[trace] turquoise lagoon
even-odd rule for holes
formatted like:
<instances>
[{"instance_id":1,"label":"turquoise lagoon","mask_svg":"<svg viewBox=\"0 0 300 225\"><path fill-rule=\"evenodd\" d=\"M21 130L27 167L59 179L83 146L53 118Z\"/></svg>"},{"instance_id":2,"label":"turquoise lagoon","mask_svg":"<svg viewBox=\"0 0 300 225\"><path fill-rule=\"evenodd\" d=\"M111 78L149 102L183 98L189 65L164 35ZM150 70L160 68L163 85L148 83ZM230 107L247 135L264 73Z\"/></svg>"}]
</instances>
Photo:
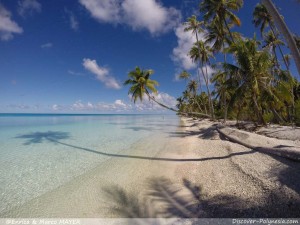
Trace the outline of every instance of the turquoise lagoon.
<instances>
[{"instance_id":1,"label":"turquoise lagoon","mask_svg":"<svg viewBox=\"0 0 300 225\"><path fill-rule=\"evenodd\" d=\"M137 142L139 142L153 134L165 133L169 131L174 131L174 127L178 126L179 120L176 115L90 115L19 114L0 114L0 216L13 209L24 204L32 199L51 191L71 181L77 177L86 173L90 170L98 166L110 157L101 153L114 154L121 153Z\"/></svg>"}]
</instances>

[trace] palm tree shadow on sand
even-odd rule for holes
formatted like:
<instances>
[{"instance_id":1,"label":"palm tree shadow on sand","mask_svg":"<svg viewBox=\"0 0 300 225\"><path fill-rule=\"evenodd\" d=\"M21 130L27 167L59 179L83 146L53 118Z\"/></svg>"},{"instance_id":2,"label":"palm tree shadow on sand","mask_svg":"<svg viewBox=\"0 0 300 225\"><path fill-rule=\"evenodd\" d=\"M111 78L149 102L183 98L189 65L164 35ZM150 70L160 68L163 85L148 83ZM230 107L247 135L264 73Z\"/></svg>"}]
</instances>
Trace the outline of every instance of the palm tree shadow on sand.
<instances>
[{"instance_id":1,"label":"palm tree shadow on sand","mask_svg":"<svg viewBox=\"0 0 300 225\"><path fill-rule=\"evenodd\" d=\"M148 187L143 196L138 196L134 193L127 192L122 188L116 185L113 185L101 188L108 200L109 208L112 212L121 217L126 218L238 218L250 218L269 217L296 218L300 215L299 210L300 202L293 202L288 198L275 190L271 191L261 199L255 203L232 195L226 195L220 194L213 197L208 197L204 195L201 187L194 184L186 179L181 180L183 184L173 183L168 179L163 177L153 178L148 180Z\"/></svg>"}]
</instances>

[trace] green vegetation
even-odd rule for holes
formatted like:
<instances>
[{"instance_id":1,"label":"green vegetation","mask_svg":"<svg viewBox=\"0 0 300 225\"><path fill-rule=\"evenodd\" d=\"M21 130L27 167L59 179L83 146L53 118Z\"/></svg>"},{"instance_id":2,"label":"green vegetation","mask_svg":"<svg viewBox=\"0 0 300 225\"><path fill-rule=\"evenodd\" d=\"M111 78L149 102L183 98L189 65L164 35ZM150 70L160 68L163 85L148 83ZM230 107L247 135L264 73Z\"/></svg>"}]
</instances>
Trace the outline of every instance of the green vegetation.
<instances>
[{"instance_id":1,"label":"green vegetation","mask_svg":"<svg viewBox=\"0 0 300 225\"><path fill-rule=\"evenodd\" d=\"M196 79L185 70L178 77L186 81L186 88L177 99L177 110L166 106L156 101L152 93L156 93L155 87L158 83L148 78L153 72L149 70L143 71L138 68L128 74L130 78L124 83L132 85L129 91L135 103L138 98L142 100L144 94L154 101L164 107L182 114L203 115L208 116L212 119L223 119L225 123L227 119L245 120L264 125L268 123L291 124L300 125L300 84L290 70L290 61L291 57L298 65L300 38L296 35L291 35L282 18L270 0L262 0L262 4L257 4L253 11L253 23L260 31L260 37L245 37L240 33L231 31L234 26L240 26L242 22L236 15L243 5L243 0L203 0L199 6L202 17L192 16L184 23L186 32L192 32L196 40L189 53L190 57L198 66ZM223 61L217 61L215 54L223 55ZM292 53L292 57L284 52L288 46ZM205 38L203 41L199 39L201 32ZM211 68L215 71L212 75L208 72ZM204 84L206 91L201 89Z\"/></svg>"}]
</instances>

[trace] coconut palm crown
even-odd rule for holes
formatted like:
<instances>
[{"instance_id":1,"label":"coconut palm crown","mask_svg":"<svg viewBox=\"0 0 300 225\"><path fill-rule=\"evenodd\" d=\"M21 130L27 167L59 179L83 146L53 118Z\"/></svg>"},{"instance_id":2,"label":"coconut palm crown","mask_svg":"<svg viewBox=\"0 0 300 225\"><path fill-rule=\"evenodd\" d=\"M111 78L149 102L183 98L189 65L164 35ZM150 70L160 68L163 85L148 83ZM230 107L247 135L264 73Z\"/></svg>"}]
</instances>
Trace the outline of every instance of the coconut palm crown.
<instances>
[{"instance_id":1,"label":"coconut palm crown","mask_svg":"<svg viewBox=\"0 0 300 225\"><path fill-rule=\"evenodd\" d=\"M150 76L155 72L152 70L143 70L139 67L136 67L133 71L129 72L128 75L129 79L124 82L124 85L132 85L130 88L128 93L132 95L132 98L134 102L135 103L137 99L141 99L139 100L142 101L145 94L149 96L150 96L151 91L153 93L157 93L157 90L155 86L159 85L157 81L153 80L150 79Z\"/></svg>"},{"instance_id":2,"label":"coconut palm crown","mask_svg":"<svg viewBox=\"0 0 300 225\"><path fill-rule=\"evenodd\" d=\"M252 21L255 26L256 27L260 27L261 36L263 33L266 27L269 26L273 27L274 23L272 17L263 4L258 3L255 7L253 14L253 21Z\"/></svg>"},{"instance_id":3,"label":"coconut palm crown","mask_svg":"<svg viewBox=\"0 0 300 225\"><path fill-rule=\"evenodd\" d=\"M209 23L213 21L217 21L219 22L221 26L225 26L229 33L231 37L232 41L234 41L234 38L231 33L230 28L231 25L235 25L240 26L241 22L239 18L232 12L237 11L243 6L243 0L203 0L200 5L200 11L204 13L203 17L205 22Z\"/></svg>"}]
</instances>

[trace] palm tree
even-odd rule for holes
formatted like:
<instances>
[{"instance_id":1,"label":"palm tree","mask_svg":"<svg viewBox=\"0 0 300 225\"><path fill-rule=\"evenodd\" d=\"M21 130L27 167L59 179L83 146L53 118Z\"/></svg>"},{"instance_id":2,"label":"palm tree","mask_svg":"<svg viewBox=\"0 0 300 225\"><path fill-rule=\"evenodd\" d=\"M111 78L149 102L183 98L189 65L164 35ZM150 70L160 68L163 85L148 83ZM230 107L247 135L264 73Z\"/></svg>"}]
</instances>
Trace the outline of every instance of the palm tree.
<instances>
[{"instance_id":1,"label":"palm tree","mask_svg":"<svg viewBox=\"0 0 300 225\"><path fill-rule=\"evenodd\" d=\"M224 123L226 122L227 118L227 111L228 109L227 104L227 100L229 97L229 92L230 88L228 85L227 75L225 71L217 71L219 72L215 73L211 80L215 87L216 98L219 98L219 100L224 109Z\"/></svg>"},{"instance_id":2,"label":"palm tree","mask_svg":"<svg viewBox=\"0 0 300 225\"><path fill-rule=\"evenodd\" d=\"M182 79L186 80L187 81L190 77L191 75L185 70L183 71L179 74L179 78Z\"/></svg>"},{"instance_id":3,"label":"palm tree","mask_svg":"<svg viewBox=\"0 0 300 225\"><path fill-rule=\"evenodd\" d=\"M190 93L191 91L192 96L195 97L196 95L198 85L196 81L194 80L192 80L188 83L187 88Z\"/></svg>"},{"instance_id":4,"label":"palm tree","mask_svg":"<svg viewBox=\"0 0 300 225\"><path fill-rule=\"evenodd\" d=\"M188 21L184 23L185 28L184 30L185 32L192 31L192 34L195 34L196 40L197 43L199 40L198 34L201 32L203 32L202 25L203 25L203 21L198 21L196 16L194 15L191 16L191 17L186 20ZM200 79L199 70L199 64L197 63L198 68L197 71L199 82L200 93L201 91L202 93L201 77ZM200 53L199 54L200 56Z\"/></svg>"},{"instance_id":5,"label":"palm tree","mask_svg":"<svg viewBox=\"0 0 300 225\"><path fill-rule=\"evenodd\" d=\"M276 65L279 69L280 67L280 66L276 52L276 48L279 47L281 46L279 45L284 45L284 43L276 37L272 31L270 31L264 35L265 44L264 48L268 48L273 52L275 59ZM288 65L285 61L285 58L282 51L281 52L281 48L280 51L282 55L282 56L288 71Z\"/></svg>"},{"instance_id":6,"label":"palm tree","mask_svg":"<svg viewBox=\"0 0 300 225\"><path fill-rule=\"evenodd\" d=\"M281 102L285 104L284 108L288 110L288 116L287 120L289 120L293 123L294 122L295 110L295 97L294 88L296 84L297 86L297 80L289 73L285 71L280 71L275 88L278 93L279 99L280 97ZM291 108L291 112L287 109Z\"/></svg>"},{"instance_id":7,"label":"palm tree","mask_svg":"<svg viewBox=\"0 0 300 225\"><path fill-rule=\"evenodd\" d=\"M187 114L185 113L182 113L175 109L171 107L169 107L157 101L153 95L151 94L156 94L157 90L155 86L158 86L158 82L154 80L151 80L150 77L154 72L153 70L143 70L139 68L141 67L136 67L133 71L129 72L128 75L129 79L127 79L124 83L124 85L131 85L131 86L128 93L132 95L132 98L134 102L135 103L137 99L141 99L139 100L142 101L145 95L148 96L149 100L153 101L159 105L169 110L182 114L186 115ZM200 116L211 117L205 114L201 113L190 112L192 113L187 113L189 115L193 115Z\"/></svg>"},{"instance_id":8,"label":"palm tree","mask_svg":"<svg viewBox=\"0 0 300 225\"><path fill-rule=\"evenodd\" d=\"M226 52L223 51L225 49L225 45L231 43L230 39L228 37L228 32L223 26L222 27L218 21L214 21L207 26L208 32L205 37L205 43L211 45L211 51L212 49L213 53L217 53L221 51L223 52L224 56L224 62L226 62Z\"/></svg>"},{"instance_id":9,"label":"palm tree","mask_svg":"<svg viewBox=\"0 0 300 225\"><path fill-rule=\"evenodd\" d=\"M272 79L269 69L271 65L270 54L266 51L258 51L257 49L258 45L256 39L247 39L246 41L240 40L229 47L229 52L234 54L235 60L238 65L228 64L223 65L227 71L228 71L234 76L238 83L238 86L235 91L231 99L231 106L236 99L241 99L245 102L248 100L247 104L250 109L253 107L257 119L260 124L265 124L265 121L263 117L262 96L270 96L270 98L274 98L275 96L270 86Z\"/></svg>"},{"instance_id":10,"label":"palm tree","mask_svg":"<svg viewBox=\"0 0 300 225\"><path fill-rule=\"evenodd\" d=\"M230 30L230 25L236 25L240 27L241 23L239 19L233 12L234 11L238 11L243 5L243 0L203 0L201 4L200 5L200 11L204 13L203 17L205 22L210 23L213 21L218 22L221 27L226 27L227 31L228 31L231 38L231 41L234 42L234 38Z\"/></svg>"},{"instance_id":11,"label":"palm tree","mask_svg":"<svg viewBox=\"0 0 300 225\"><path fill-rule=\"evenodd\" d=\"M193 102L192 99L191 92L187 90L186 90L182 92L182 98L186 103L185 111L183 112L191 112L192 110L192 106Z\"/></svg>"},{"instance_id":12,"label":"palm tree","mask_svg":"<svg viewBox=\"0 0 300 225\"><path fill-rule=\"evenodd\" d=\"M263 4L258 3L255 7L253 14L253 20L252 22L254 23L255 27L260 27L261 36L263 36L264 31L267 26L270 26L272 30L274 23L272 17Z\"/></svg>"},{"instance_id":13,"label":"palm tree","mask_svg":"<svg viewBox=\"0 0 300 225\"><path fill-rule=\"evenodd\" d=\"M276 46L277 45L280 52L283 60L285 64L287 70L289 70L288 62L284 56L283 52L280 45L285 45L282 41L278 39L278 33L275 28L273 19L271 15L263 4L257 4L254 10L253 15L253 22L255 26L256 27L260 26L261 36L265 36L265 40L273 43L277 42ZM268 32L267 35L263 35L264 31L267 26L269 26L272 32ZM276 55L276 51L275 46L273 46L274 48L272 49L274 53L275 59L276 57L276 62L278 62L278 58Z\"/></svg>"},{"instance_id":14,"label":"palm tree","mask_svg":"<svg viewBox=\"0 0 300 225\"><path fill-rule=\"evenodd\" d=\"M142 101L144 94L146 94L149 98L151 97L150 92L157 93L157 90L155 86L158 86L158 82L154 80L151 80L150 77L154 72L153 70L142 70L138 67L137 67L127 75L131 78L124 82L124 86L125 85L131 84L132 85L129 91L129 94L132 94L132 98L134 102L135 103L138 98Z\"/></svg>"},{"instance_id":15,"label":"palm tree","mask_svg":"<svg viewBox=\"0 0 300 225\"><path fill-rule=\"evenodd\" d=\"M185 28L184 30L185 32L190 31L192 31L193 34L195 34L197 43L199 40L198 33L203 32L202 25L203 27L203 21L198 21L196 16L194 15L191 16L191 17L186 20L188 21L184 23Z\"/></svg>"},{"instance_id":16,"label":"palm tree","mask_svg":"<svg viewBox=\"0 0 300 225\"><path fill-rule=\"evenodd\" d=\"M183 106L184 102L184 101L182 97L179 97L175 100L178 102L176 106L177 107L180 112Z\"/></svg>"},{"instance_id":17,"label":"palm tree","mask_svg":"<svg viewBox=\"0 0 300 225\"><path fill-rule=\"evenodd\" d=\"M281 16L274 5L271 0L262 0L262 2L267 9L268 11L271 15L274 21L277 26L278 30L282 33L285 39L290 50L298 70L298 74L300 75L300 54L293 36L290 32L282 17Z\"/></svg>"},{"instance_id":18,"label":"palm tree","mask_svg":"<svg viewBox=\"0 0 300 225\"><path fill-rule=\"evenodd\" d=\"M198 85L198 83L194 80L190 80L190 81L187 86L187 89L188 91L191 95L190 99L191 99L194 104L195 102L197 106L201 113L202 112L204 111L202 109L196 98L197 91ZM207 114L206 109L206 107L204 103L205 114Z\"/></svg>"},{"instance_id":19,"label":"palm tree","mask_svg":"<svg viewBox=\"0 0 300 225\"><path fill-rule=\"evenodd\" d=\"M189 54L193 61L199 61L201 65L200 66L201 71L204 79L209 99L209 107L212 118L214 118L214 109L211 97L211 93L209 87L209 80L207 70L207 65L209 62L209 58L212 57L212 53L210 47L207 45L202 41L197 41L199 42L196 42L190 51L190 53ZM204 72L204 64L206 72Z\"/></svg>"}]
</instances>

